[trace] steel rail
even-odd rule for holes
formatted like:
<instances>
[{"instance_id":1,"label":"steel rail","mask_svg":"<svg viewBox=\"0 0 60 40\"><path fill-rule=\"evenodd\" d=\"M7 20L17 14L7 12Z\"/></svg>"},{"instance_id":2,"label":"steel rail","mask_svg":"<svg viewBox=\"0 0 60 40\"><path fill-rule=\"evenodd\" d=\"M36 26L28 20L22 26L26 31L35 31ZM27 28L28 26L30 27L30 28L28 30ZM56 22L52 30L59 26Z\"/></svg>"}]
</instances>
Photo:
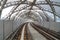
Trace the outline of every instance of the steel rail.
<instances>
[{"instance_id":1,"label":"steel rail","mask_svg":"<svg viewBox=\"0 0 60 40\"><path fill-rule=\"evenodd\" d=\"M57 39L59 40L60 38L60 34L52 30L50 30L39 25L37 25L33 23L33 25L34 25L40 29L51 35Z\"/></svg>"},{"instance_id":2,"label":"steel rail","mask_svg":"<svg viewBox=\"0 0 60 40\"><path fill-rule=\"evenodd\" d=\"M53 38L45 32L37 27L37 26L31 24L31 26L41 34L48 40L56 40Z\"/></svg>"}]
</instances>

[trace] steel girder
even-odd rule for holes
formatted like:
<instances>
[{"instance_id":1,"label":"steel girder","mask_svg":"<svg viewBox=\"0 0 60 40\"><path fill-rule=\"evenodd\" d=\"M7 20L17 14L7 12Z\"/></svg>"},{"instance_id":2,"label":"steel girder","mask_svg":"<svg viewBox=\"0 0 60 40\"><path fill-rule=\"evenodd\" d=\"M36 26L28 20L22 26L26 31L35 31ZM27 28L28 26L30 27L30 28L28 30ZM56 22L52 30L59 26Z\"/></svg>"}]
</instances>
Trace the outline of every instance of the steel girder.
<instances>
[{"instance_id":1,"label":"steel girder","mask_svg":"<svg viewBox=\"0 0 60 40\"><path fill-rule=\"evenodd\" d=\"M12 2L7 3L4 5L4 9L5 8L16 5L21 4L29 4L26 2L21 3L20 1L14 1Z\"/></svg>"},{"instance_id":2,"label":"steel girder","mask_svg":"<svg viewBox=\"0 0 60 40\"><path fill-rule=\"evenodd\" d=\"M31 3L30 4L31 8L29 9L30 11L28 13L28 17L30 13L36 1L37 0L35 0Z\"/></svg>"},{"instance_id":3,"label":"steel girder","mask_svg":"<svg viewBox=\"0 0 60 40\"><path fill-rule=\"evenodd\" d=\"M55 12L56 14L54 7L52 6L59 6L60 8L60 3L58 2L52 2L47 0L45 1L41 1L38 3L34 3L37 1L35 0L34 1L31 5L30 3L31 8L28 10L32 10L32 8L34 5L50 5L50 6L52 10L53 11L51 11L41 8L39 9L41 10L50 12L59 17L60 17L60 16L56 15ZM9 16L10 18L11 16L15 11L17 8L18 7L19 7L20 4L28 4L29 6L28 2L25 2L26 0L25 1L21 2L23 1L20 2L16 1L17 2L13 2L5 3L3 8L10 7L8 6L16 5L16 7L13 7L13 10L10 11ZM21 10L17 10L16 12L20 11ZM55 15L54 18L55 19ZM39 7L40 6L38 6L38 7ZM30 14L30 11L29 12ZM11 14L10 15L10 13L11 13ZM54 21L55 21L56 20L54 20Z\"/></svg>"},{"instance_id":4,"label":"steel girder","mask_svg":"<svg viewBox=\"0 0 60 40\"><path fill-rule=\"evenodd\" d=\"M46 21L47 20L45 16L41 14L40 17L41 15L42 19ZM27 12L28 13L30 12L24 11L17 16L20 17L21 15L22 13L22 15ZM35 12L35 11L34 10L34 12ZM38 12L37 11L37 13L38 13ZM39 12L39 14L40 14L40 13ZM27 15L28 15L28 14L27 13ZM16 16L15 15L15 17L16 17Z\"/></svg>"},{"instance_id":5,"label":"steel girder","mask_svg":"<svg viewBox=\"0 0 60 40\"><path fill-rule=\"evenodd\" d=\"M43 21L48 21L49 22L50 17L49 17L43 13L42 13L35 11L34 12L40 13L38 14L42 17ZM52 19L51 21L53 21Z\"/></svg>"},{"instance_id":6,"label":"steel girder","mask_svg":"<svg viewBox=\"0 0 60 40\"><path fill-rule=\"evenodd\" d=\"M28 4L28 2L20 3L22 2L18 1L15 1L7 3L4 5L4 8L8 8L6 7L17 5L21 3L21 4ZM40 2L35 3L35 5L48 5L48 3L44 1L40 1ZM60 8L60 3L59 2L55 2L51 1L52 5L57 6L59 6Z\"/></svg>"},{"instance_id":7,"label":"steel girder","mask_svg":"<svg viewBox=\"0 0 60 40\"><path fill-rule=\"evenodd\" d=\"M20 11L21 11L27 8L28 7L30 6L25 6L24 8L20 9L18 13L16 13L13 19L13 21L18 14L19 16ZM11 16L10 15L10 17L11 17Z\"/></svg>"},{"instance_id":8,"label":"steel girder","mask_svg":"<svg viewBox=\"0 0 60 40\"><path fill-rule=\"evenodd\" d=\"M44 14L42 14L38 12L42 18L43 20L44 22L44 20L49 21L49 19L47 15L46 16L44 11L46 11L46 9L45 9L40 6L35 5L37 6L35 7L37 7L44 12L42 13ZM47 11L52 13L52 12L47 10Z\"/></svg>"},{"instance_id":9,"label":"steel girder","mask_svg":"<svg viewBox=\"0 0 60 40\"><path fill-rule=\"evenodd\" d=\"M22 3L18 1L13 1L15 2L10 2L5 4L4 6L5 8L11 6L21 4L28 4L28 2ZM40 1L40 4L39 2L35 5L39 5L37 4L41 5L39 4L45 5L46 4L47 6L48 3L44 1ZM60 3L58 2L51 2L53 6L53 4L56 5L54 4L58 5L59 4L60 6Z\"/></svg>"},{"instance_id":10,"label":"steel girder","mask_svg":"<svg viewBox=\"0 0 60 40\"><path fill-rule=\"evenodd\" d=\"M37 11L34 12L40 13L38 14L42 17L43 21L49 21L47 22L51 21L55 21L45 13L44 14L44 15L41 13Z\"/></svg>"},{"instance_id":11,"label":"steel girder","mask_svg":"<svg viewBox=\"0 0 60 40\"><path fill-rule=\"evenodd\" d=\"M35 7L37 7L41 10L42 10L48 21L49 19L48 18L50 17L46 16L44 11L46 11L52 13L54 13L50 11L45 9L40 6L41 7L37 6Z\"/></svg>"},{"instance_id":12,"label":"steel girder","mask_svg":"<svg viewBox=\"0 0 60 40\"><path fill-rule=\"evenodd\" d=\"M35 6L38 7L40 10L45 11L52 13L54 13L52 11L48 10L45 9L38 5Z\"/></svg>"},{"instance_id":13,"label":"steel girder","mask_svg":"<svg viewBox=\"0 0 60 40\"><path fill-rule=\"evenodd\" d=\"M48 10L45 9L38 6L35 7L37 7L41 10L46 11L52 13L54 13L52 11ZM19 10L15 10L14 13L17 12L18 12L22 9L17 9Z\"/></svg>"},{"instance_id":14,"label":"steel girder","mask_svg":"<svg viewBox=\"0 0 60 40\"><path fill-rule=\"evenodd\" d=\"M16 10L21 4L22 3L23 3L27 0L25 0L23 1L14 8L12 8L14 9L9 12L10 15L6 18L10 17L14 12L14 10ZM11 18L9 18L9 19L10 19Z\"/></svg>"},{"instance_id":15,"label":"steel girder","mask_svg":"<svg viewBox=\"0 0 60 40\"><path fill-rule=\"evenodd\" d=\"M23 14L27 12L28 11L24 11L15 16L15 20L16 19L18 19L16 17L19 17ZM13 20L14 20L14 19L13 18Z\"/></svg>"},{"instance_id":16,"label":"steel girder","mask_svg":"<svg viewBox=\"0 0 60 40\"><path fill-rule=\"evenodd\" d=\"M20 13L18 13L20 14L15 17L19 16L17 17L25 16L23 15L29 12L30 11L25 11L27 10L24 11ZM31 12L36 16L38 15L36 13L35 15L36 11L35 13L32 11ZM40 18L39 15L37 16ZM32 16L31 18L33 18ZM27 16L28 16L28 15L27 14ZM40 19L40 20L41 20L42 19Z\"/></svg>"},{"instance_id":17,"label":"steel girder","mask_svg":"<svg viewBox=\"0 0 60 40\"><path fill-rule=\"evenodd\" d=\"M44 13L45 17L46 15L47 21L54 21L53 17L52 19L51 16L49 16L45 11Z\"/></svg>"},{"instance_id":18,"label":"steel girder","mask_svg":"<svg viewBox=\"0 0 60 40\"><path fill-rule=\"evenodd\" d=\"M37 5L47 5L49 4L45 1L40 1L35 4ZM60 7L60 2L57 2L51 1L51 3L53 6L57 6Z\"/></svg>"},{"instance_id":19,"label":"steel girder","mask_svg":"<svg viewBox=\"0 0 60 40\"><path fill-rule=\"evenodd\" d=\"M27 8L28 7L30 7L28 5L23 7L18 11L19 12L15 15L18 15L20 11L21 11ZM11 15L13 14L10 14L10 16L7 16L6 19L9 17L10 19ZM17 12L17 11L18 10L14 11ZM13 13L14 13L14 12L13 11Z\"/></svg>"},{"instance_id":20,"label":"steel girder","mask_svg":"<svg viewBox=\"0 0 60 40\"><path fill-rule=\"evenodd\" d=\"M50 0L45 0L49 5L50 6L52 11L53 11L54 17L54 21L56 21L56 13L55 9L52 4Z\"/></svg>"},{"instance_id":21,"label":"steel girder","mask_svg":"<svg viewBox=\"0 0 60 40\"><path fill-rule=\"evenodd\" d=\"M47 21L46 16L42 13L35 11L35 12L39 13L43 20L43 21Z\"/></svg>"},{"instance_id":22,"label":"steel girder","mask_svg":"<svg viewBox=\"0 0 60 40\"><path fill-rule=\"evenodd\" d=\"M0 5L0 16L1 18L1 13L3 9L5 4L6 4L7 0L1 0Z\"/></svg>"},{"instance_id":23,"label":"steel girder","mask_svg":"<svg viewBox=\"0 0 60 40\"><path fill-rule=\"evenodd\" d=\"M53 11L47 10L43 8L39 5L34 5L44 12L45 11L49 12L53 14ZM59 15L55 15L58 16L60 19L60 16Z\"/></svg>"},{"instance_id":24,"label":"steel girder","mask_svg":"<svg viewBox=\"0 0 60 40\"><path fill-rule=\"evenodd\" d=\"M46 10L41 7L37 6L40 10L45 11L49 11L47 12L53 13L53 12ZM18 12L22 10L21 9L19 10L14 11L14 12Z\"/></svg>"},{"instance_id":25,"label":"steel girder","mask_svg":"<svg viewBox=\"0 0 60 40\"><path fill-rule=\"evenodd\" d=\"M42 10L47 11L51 13L53 13L51 11L44 9ZM17 0L16 4L18 2ZM42 0L41 3L43 3ZM57 3L56 1L55 3ZM23 2L22 4L24 4ZM45 3L46 3L46 2L45 1ZM14 3L13 2L13 4L14 4ZM26 2L26 4L27 4L27 3Z\"/></svg>"},{"instance_id":26,"label":"steel girder","mask_svg":"<svg viewBox=\"0 0 60 40\"><path fill-rule=\"evenodd\" d=\"M22 10L24 8L20 9L13 12L18 12ZM45 10L39 9L43 11ZM28 7L29 7L29 6L28 5ZM28 11L28 13L29 13L29 12Z\"/></svg>"}]
</instances>

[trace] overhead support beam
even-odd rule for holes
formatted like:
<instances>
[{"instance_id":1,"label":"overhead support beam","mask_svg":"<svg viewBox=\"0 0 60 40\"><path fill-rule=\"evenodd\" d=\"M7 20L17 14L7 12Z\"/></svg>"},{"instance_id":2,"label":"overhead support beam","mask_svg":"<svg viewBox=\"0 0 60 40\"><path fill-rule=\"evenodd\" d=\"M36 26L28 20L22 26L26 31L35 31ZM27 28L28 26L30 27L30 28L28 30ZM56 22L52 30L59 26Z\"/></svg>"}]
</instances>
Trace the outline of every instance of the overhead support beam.
<instances>
[{"instance_id":1,"label":"overhead support beam","mask_svg":"<svg viewBox=\"0 0 60 40\"><path fill-rule=\"evenodd\" d=\"M30 10L28 13L28 17L32 9L35 4L36 0L32 0L34 1L29 4L31 7L29 10Z\"/></svg>"},{"instance_id":2,"label":"overhead support beam","mask_svg":"<svg viewBox=\"0 0 60 40\"><path fill-rule=\"evenodd\" d=\"M9 12L10 15L7 17L5 17L10 19L11 15L15 12L13 11L16 10L21 4L22 3L23 3L27 0L25 0L23 1L15 7L13 8L14 9Z\"/></svg>"},{"instance_id":3,"label":"overhead support beam","mask_svg":"<svg viewBox=\"0 0 60 40\"><path fill-rule=\"evenodd\" d=\"M49 0L45 0L49 5L50 6L52 11L53 11L54 16L54 20L56 23L56 13L55 9L51 3L51 1Z\"/></svg>"}]
</instances>

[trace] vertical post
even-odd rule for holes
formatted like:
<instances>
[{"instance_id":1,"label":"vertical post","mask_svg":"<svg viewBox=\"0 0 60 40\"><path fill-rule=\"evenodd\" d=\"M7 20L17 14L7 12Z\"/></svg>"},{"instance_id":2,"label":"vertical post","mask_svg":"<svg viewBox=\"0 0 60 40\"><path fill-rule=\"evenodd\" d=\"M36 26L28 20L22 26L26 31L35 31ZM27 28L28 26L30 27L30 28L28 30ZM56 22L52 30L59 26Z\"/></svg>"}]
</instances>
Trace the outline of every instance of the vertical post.
<instances>
[{"instance_id":1,"label":"vertical post","mask_svg":"<svg viewBox=\"0 0 60 40\"><path fill-rule=\"evenodd\" d=\"M2 4L3 0L1 0L0 5L0 20L1 18L2 8Z\"/></svg>"},{"instance_id":2,"label":"vertical post","mask_svg":"<svg viewBox=\"0 0 60 40\"><path fill-rule=\"evenodd\" d=\"M50 29L51 25L50 26L51 22L49 20L49 28L47 29Z\"/></svg>"},{"instance_id":3,"label":"vertical post","mask_svg":"<svg viewBox=\"0 0 60 40\"><path fill-rule=\"evenodd\" d=\"M0 20L1 18L1 10L0 12Z\"/></svg>"},{"instance_id":4,"label":"vertical post","mask_svg":"<svg viewBox=\"0 0 60 40\"><path fill-rule=\"evenodd\" d=\"M45 0L49 5L50 6L52 11L53 11L54 17L54 22L56 22L56 12L54 7L53 6L51 1L49 0Z\"/></svg>"},{"instance_id":5,"label":"vertical post","mask_svg":"<svg viewBox=\"0 0 60 40\"><path fill-rule=\"evenodd\" d=\"M1 0L0 5L0 17L1 19L1 15L2 9L3 9L5 4L6 4L7 0Z\"/></svg>"},{"instance_id":6,"label":"vertical post","mask_svg":"<svg viewBox=\"0 0 60 40\"><path fill-rule=\"evenodd\" d=\"M56 16L54 14L54 22L56 22Z\"/></svg>"},{"instance_id":7,"label":"vertical post","mask_svg":"<svg viewBox=\"0 0 60 40\"><path fill-rule=\"evenodd\" d=\"M4 40L4 19L3 21L3 40Z\"/></svg>"},{"instance_id":8,"label":"vertical post","mask_svg":"<svg viewBox=\"0 0 60 40\"><path fill-rule=\"evenodd\" d=\"M13 19L12 21L12 34L13 32Z\"/></svg>"},{"instance_id":9,"label":"vertical post","mask_svg":"<svg viewBox=\"0 0 60 40\"><path fill-rule=\"evenodd\" d=\"M0 2L0 19L1 17L1 0Z\"/></svg>"}]
</instances>

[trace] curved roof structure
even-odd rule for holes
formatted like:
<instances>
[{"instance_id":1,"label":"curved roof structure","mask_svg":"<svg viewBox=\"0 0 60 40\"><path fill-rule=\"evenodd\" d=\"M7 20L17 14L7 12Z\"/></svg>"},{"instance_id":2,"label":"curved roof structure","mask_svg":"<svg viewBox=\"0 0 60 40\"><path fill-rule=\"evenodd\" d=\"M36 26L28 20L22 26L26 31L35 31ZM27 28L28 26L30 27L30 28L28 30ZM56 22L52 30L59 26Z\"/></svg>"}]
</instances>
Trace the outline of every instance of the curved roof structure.
<instances>
[{"instance_id":1,"label":"curved roof structure","mask_svg":"<svg viewBox=\"0 0 60 40\"><path fill-rule=\"evenodd\" d=\"M43 21L46 21L49 22L49 21L53 21L56 22L56 21L60 21L60 0L0 0L0 3L1 5L0 5L0 16L1 16L1 19L5 18L4 19L13 19L13 20L19 17L24 19L25 18L26 19L27 18L28 19L28 18L31 18L32 20L37 20L38 19L42 21L43 20ZM3 16L4 15L4 16ZM23 17L24 17L24 18Z\"/></svg>"}]
</instances>

